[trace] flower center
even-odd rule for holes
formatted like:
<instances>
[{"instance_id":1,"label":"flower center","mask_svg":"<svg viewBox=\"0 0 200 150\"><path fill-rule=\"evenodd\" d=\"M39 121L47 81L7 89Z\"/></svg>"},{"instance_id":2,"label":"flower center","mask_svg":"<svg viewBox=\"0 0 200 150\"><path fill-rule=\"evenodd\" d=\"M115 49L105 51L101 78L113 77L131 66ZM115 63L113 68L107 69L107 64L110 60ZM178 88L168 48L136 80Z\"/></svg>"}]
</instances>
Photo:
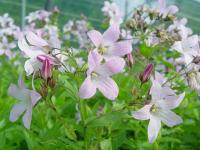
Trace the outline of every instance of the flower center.
<instances>
[{"instance_id":1,"label":"flower center","mask_svg":"<svg viewBox=\"0 0 200 150\"><path fill-rule=\"evenodd\" d=\"M153 104L150 109L151 112L156 112L158 109L158 107L154 104Z\"/></svg>"},{"instance_id":2,"label":"flower center","mask_svg":"<svg viewBox=\"0 0 200 150\"><path fill-rule=\"evenodd\" d=\"M91 75L93 78L97 77L99 75L95 72L92 72Z\"/></svg>"},{"instance_id":3,"label":"flower center","mask_svg":"<svg viewBox=\"0 0 200 150\"><path fill-rule=\"evenodd\" d=\"M107 48L103 46L101 46L98 48L98 52L101 54L104 54Z\"/></svg>"}]
</instances>

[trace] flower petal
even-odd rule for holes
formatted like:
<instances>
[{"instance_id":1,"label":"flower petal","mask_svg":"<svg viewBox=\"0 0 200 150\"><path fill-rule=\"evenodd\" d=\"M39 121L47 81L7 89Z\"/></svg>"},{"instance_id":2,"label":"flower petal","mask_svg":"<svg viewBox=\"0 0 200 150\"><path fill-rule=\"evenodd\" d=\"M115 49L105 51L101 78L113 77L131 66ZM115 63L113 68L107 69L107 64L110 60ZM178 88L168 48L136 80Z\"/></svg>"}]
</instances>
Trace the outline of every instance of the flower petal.
<instances>
[{"instance_id":1,"label":"flower petal","mask_svg":"<svg viewBox=\"0 0 200 150\"><path fill-rule=\"evenodd\" d=\"M13 84L10 84L9 88L8 89L8 95L9 95L17 99L17 100L24 101L25 102L28 98L29 100L29 90L25 89L22 89Z\"/></svg>"},{"instance_id":2,"label":"flower petal","mask_svg":"<svg viewBox=\"0 0 200 150\"><path fill-rule=\"evenodd\" d=\"M148 120L150 117L150 109L152 105L146 105L137 111L132 112L132 116L136 119L141 120Z\"/></svg>"},{"instance_id":3,"label":"flower petal","mask_svg":"<svg viewBox=\"0 0 200 150\"><path fill-rule=\"evenodd\" d=\"M31 91L30 94L32 106L36 106L34 105L41 99L41 95L35 91Z\"/></svg>"},{"instance_id":4,"label":"flower petal","mask_svg":"<svg viewBox=\"0 0 200 150\"><path fill-rule=\"evenodd\" d=\"M32 117L32 108L30 107L31 108L27 109L23 117L23 121L24 125L27 129L31 129L30 128Z\"/></svg>"},{"instance_id":5,"label":"flower petal","mask_svg":"<svg viewBox=\"0 0 200 150\"><path fill-rule=\"evenodd\" d=\"M118 95L119 90L117 85L113 79L109 77L104 77L106 78L102 77L99 77L98 81L97 82L97 87L104 96L111 100L115 100Z\"/></svg>"},{"instance_id":6,"label":"flower petal","mask_svg":"<svg viewBox=\"0 0 200 150\"><path fill-rule=\"evenodd\" d=\"M106 62L102 65L101 65L98 67L97 68L95 71L101 75L104 76L110 76L117 73L122 72L125 65L125 63L124 59L117 57L113 57L111 58Z\"/></svg>"},{"instance_id":7,"label":"flower petal","mask_svg":"<svg viewBox=\"0 0 200 150\"><path fill-rule=\"evenodd\" d=\"M183 122L183 121L181 117L177 115L173 112L169 110L160 109L162 110L158 111L158 114L157 114L164 124L165 124L170 127L172 127L179 124Z\"/></svg>"},{"instance_id":8,"label":"flower petal","mask_svg":"<svg viewBox=\"0 0 200 150\"><path fill-rule=\"evenodd\" d=\"M91 51L88 56L88 61L89 69L92 70L99 65L102 59L101 55L96 51Z\"/></svg>"},{"instance_id":9,"label":"flower petal","mask_svg":"<svg viewBox=\"0 0 200 150\"><path fill-rule=\"evenodd\" d=\"M33 33L34 32L29 32L26 36L27 39L30 44L36 46L41 47L48 46L48 43L40 37Z\"/></svg>"},{"instance_id":10,"label":"flower petal","mask_svg":"<svg viewBox=\"0 0 200 150\"><path fill-rule=\"evenodd\" d=\"M25 39L26 38L23 38L18 41L18 46L21 50L22 51L30 58L34 58L38 56L38 55L42 55L46 53L44 52L40 49L38 49L38 48L33 46L29 46Z\"/></svg>"},{"instance_id":11,"label":"flower petal","mask_svg":"<svg viewBox=\"0 0 200 150\"><path fill-rule=\"evenodd\" d=\"M172 109L177 108L180 104L184 98L185 97L185 93L180 94L179 96L173 95L175 96L167 96L164 101L163 99L161 102L162 102L162 106L163 108Z\"/></svg>"},{"instance_id":12,"label":"flower petal","mask_svg":"<svg viewBox=\"0 0 200 150\"><path fill-rule=\"evenodd\" d=\"M82 84L80 88L79 93L80 98L87 99L93 97L96 92L96 86L91 79L91 76L88 76Z\"/></svg>"},{"instance_id":13,"label":"flower petal","mask_svg":"<svg viewBox=\"0 0 200 150\"><path fill-rule=\"evenodd\" d=\"M112 44L118 40L120 35L120 31L119 26L118 24L114 24L110 25L110 26L103 34L103 45L105 46L106 45L107 46Z\"/></svg>"},{"instance_id":14,"label":"flower petal","mask_svg":"<svg viewBox=\"0 0 200 150\"><path fill-rule=\"evenodd\" d=\"M93 30L91 31L90 31L86 34L88 35L90 39L96 47L99 47L102 41L103 36L102 35L99 31Z\"/></svg>"},{"instance_id":15,"label":"flower petal","mask_svg":"<svg viewBox=\"0 0 200 150\"><path fill-rule=\"evenodd\" d=\"M156 117L152 115L150 117L150 121L148 127L148 137L149 143L153 143L156 139L158 135L159 131L161 127L161 121Z\"/></svg>"},{"instance_id":16,"label":"flower petal","mask_svg":"<svg viewBox=\"0 0 200 150\"><path fill-rule=\"evenodd\" d=\"M27 76L31 75L33 72L37 72L37 71L41 70L42 66L42 65L35 57L34 59L30 59L26 61L24 66Z\"/></svg>"},{"instance_id":17,"label":"flower petal","mask_svg":"<svg viewBox=\"0 0 200 150\"><path fill-rule=\"evenodd\" d=\"M26 109L25 105L21 104L23 103L17 103L19 104L15 104L11 110L9 119L11 122L15 122Z\"/></svg>"},{"instance_id":18,"label":"flower petal","mask_svg":"<svg viewBox=\"0 0 200 150\"><path fill-rule=\"evenodd\" d=\"M112 45L108 50L107 54L110 55L119 56L123 56L127 54L131 53L132 49L132 44L128 41L121 41L119 42L118 42Z\"/></svg>"}]
</instances>

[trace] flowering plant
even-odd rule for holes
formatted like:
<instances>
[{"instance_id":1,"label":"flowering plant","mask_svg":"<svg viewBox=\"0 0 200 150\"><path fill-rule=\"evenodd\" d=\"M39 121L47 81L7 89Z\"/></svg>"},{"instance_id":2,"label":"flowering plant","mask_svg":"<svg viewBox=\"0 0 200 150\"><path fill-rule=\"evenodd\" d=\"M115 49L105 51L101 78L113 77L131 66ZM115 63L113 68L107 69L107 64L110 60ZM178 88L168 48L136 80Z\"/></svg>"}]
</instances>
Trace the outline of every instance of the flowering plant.
<instances>
[{"instance_id":1,"label":"flowering plant","mask_svg":"<svg viewBox=\"0 0 200 150\"><path fill-rule=\"evenodd\" d=\"M123 15L116 4L106 1L102 10L106 18L104 23L106 27L104 32L96 30L85 18L78 20L70 20L64 25L61 31L57 25L59 10L55 9L51 12L40 10L31 13L26 17L27 25L23 30L15 25L13 19L6 14L0 17L0 55L6 54L0 58L0 72L3 77L0 81L2 87L0 91L2 99L17 100L12 107L8 100L0 101L2 114L8 117L8 106L11 110L9 120L5 118L0 121L0 138L6 135L1 148L18 148L22 149L27 146L30 149L100 149L104 150L119 149L146 149L151 147L169 149L180 146L185 134L191 135L186 128L196 127L199 122L200 110L195 107L200 105L197 97L200 92L200 74L199 69L200 59L199 36L193 35L192 31L187 25L187 18L179 19L176 15L178 9L175 5L167 6L164 0L158 0L157 7L143 6L136 9L128 20L123 21ZM190 140L186 139L183 146L191 147ZM21 115L25 129L18 121ZM20 141L12 140L16 135ZM150 120L142 123L138 120ZM11 125L8 121L17 122ZM25 140L26 146L23 145ZM198 139L199 135L195 135ZM18 79L17 74L20 74Z\"/></svg>"}]
</instances>

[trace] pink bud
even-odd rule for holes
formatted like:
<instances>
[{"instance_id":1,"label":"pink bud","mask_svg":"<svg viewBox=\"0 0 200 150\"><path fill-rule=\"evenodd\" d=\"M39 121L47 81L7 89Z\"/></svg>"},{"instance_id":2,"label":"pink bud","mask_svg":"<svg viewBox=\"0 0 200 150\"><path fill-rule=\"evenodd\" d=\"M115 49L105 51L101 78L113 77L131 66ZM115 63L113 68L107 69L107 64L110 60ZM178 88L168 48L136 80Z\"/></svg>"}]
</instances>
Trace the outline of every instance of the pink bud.
<instances>
[{"instance_id":1,"label":"pink bud","mask_svg":"<svg viewBox=\"0 0 200 150\"><path fill-rule=\"evenodd\" d=\"M37 59L42 63L42 75L44 79L47 79L51 77L52 75L52 71L54 62L53 62L52 58L45 55L40 55L36 57L38 58Z\"/></svg>"},{"instance_id":2,"label":"pink bud","mask_svg":"<svg viewBox=\"0 0 200 150\"><path fill-rule=\"evenodd\" d=\"M142 74L141 73L139 77L142 83L142 84L148 81L149 80L154 66L152 65L154 64L148 64L145 69L143 73Z\"/></svg>"},{"instance_id":3,"label":"pink bud","mask_svg":"<svg viewBox=\"0 0 200 150\"><path fill-rule=\"evenodd\" d=\"M132 53L128 53L130 54L127 54L128 64L130 67L134 64L134 61Z\"/></svg>"},{"instance_id":4,"label":"pink bud","mask_svg":"<svg viewBox=\"0 0 200 150\"><path fill-rule=\"evenodd\" d=\"M196 64L199 64L200 62L200 56L196 56L196 58L195 56L192 62Z\"/></svg>"}]
</instances>

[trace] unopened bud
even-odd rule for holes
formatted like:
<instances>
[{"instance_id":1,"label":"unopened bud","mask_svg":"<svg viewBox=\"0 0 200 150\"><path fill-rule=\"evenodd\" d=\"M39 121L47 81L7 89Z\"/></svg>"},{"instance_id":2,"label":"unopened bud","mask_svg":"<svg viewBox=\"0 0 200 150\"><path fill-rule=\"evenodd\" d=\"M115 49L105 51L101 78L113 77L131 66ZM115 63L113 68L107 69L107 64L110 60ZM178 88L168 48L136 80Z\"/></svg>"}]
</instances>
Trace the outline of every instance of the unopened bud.
<instances>
[{"instance_id":1,"label":"unopened bud","mask_svg":"<svg viewBox=\"0 0 200 150\"><path fill-rule=\"evenodd\" d=\"M148 81L149 80L154 66L152 65L154 64L148 64L145 69L143 73L141 74L140 74L139 78L142 83L142 84Z\"/></svg>"},{"instance_id":2,"label":"unopened bud","mask_svg":"<svg viewBox=\"0 0 200 150\"><path fill-rule=\"evenodd\" d=\"M196 64L200 64L200 56L196 56L196 58L195 56L192 62Z\"/></svg>"},{"instance_id":3,"label":"unopened bud","mask_svg":"<svg viewBox=\"0 0 200 150\"><path fill-rule=\"evenodd\" d=\"M132 67L132 66L134 63L134 61L132 53L128 53L130 54L127 54L128 66L131 67Z\"/></svg>"}]
</instances>

